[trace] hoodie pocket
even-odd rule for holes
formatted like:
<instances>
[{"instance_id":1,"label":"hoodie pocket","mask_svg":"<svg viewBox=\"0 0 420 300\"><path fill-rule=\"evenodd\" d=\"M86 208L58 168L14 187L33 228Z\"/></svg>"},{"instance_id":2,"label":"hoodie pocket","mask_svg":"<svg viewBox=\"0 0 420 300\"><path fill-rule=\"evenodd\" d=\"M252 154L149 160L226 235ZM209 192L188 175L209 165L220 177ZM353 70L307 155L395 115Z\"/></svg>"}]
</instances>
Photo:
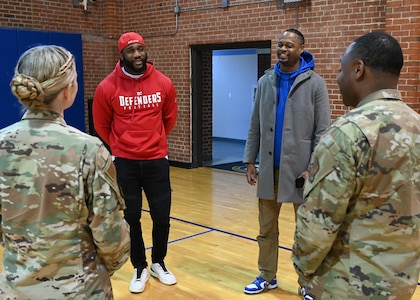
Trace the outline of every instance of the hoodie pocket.
<instances>
[{"instance_id":1,"label":"hoodie pocket","mask_svg":"<svg viewBox=\"0 0 420 300\"><path fill-rule=\"evenodd\" d=\"M119 148L123 149L128 152L135 153L139 154L146 157L155 154L159 151L161 147L162 137L157 131L153 130L144 130L142 131L127 131L123 133L119 140L120 143Z\"/></svg>"}]
</instances>

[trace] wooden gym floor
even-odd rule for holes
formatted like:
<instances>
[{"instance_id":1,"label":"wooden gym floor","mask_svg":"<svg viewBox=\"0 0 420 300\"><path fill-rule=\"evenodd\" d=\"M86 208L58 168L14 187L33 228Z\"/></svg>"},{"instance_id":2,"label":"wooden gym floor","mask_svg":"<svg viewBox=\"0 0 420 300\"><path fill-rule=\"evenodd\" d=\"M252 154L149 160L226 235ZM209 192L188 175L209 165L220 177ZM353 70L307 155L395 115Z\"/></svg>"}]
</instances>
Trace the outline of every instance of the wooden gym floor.
<instances>
[{"instance_id":1,"label":"wooden gym floor","mask_svg":"<svg viewBox=\"0 0 420 300\"><path fill-rule=\"evenodd\" d=\"M258 217L256 195L256 188L248 185L243 174L238 174L205 167L193 169L186 169L171 167L171 177L173 193L173 201L171 213L171 227L166 264L176 277L178 282L172 286L165 286L151 276L144 292L139 294L131 294L127 289L133 274L133 269L129 261L111 277L116 300L149 299L204 299L208 300L227 299L239 300L244 299L278 299L293 300L298 299L296 277L290 258L294 229L294 216L292 205L283 205L279 220L280 236L278 272L277 271L278 288L256 295L244 295L243 290L244 286L253 281L258 274L257 261L258 247L255 239L258 233ZM147 204L143 208L142 223L147 255L150 263L151 231L151 220L148 212L147 201L143 201ZM420 288L418 287L413 299L420 300ZM0 249L0 260L3 253Z\"/></svg>"},{"instance_id":2,"label":"wooden gym floor","mask_svg":"<svg viewBox=\"0 0 420 300\"><path fill-rule=\"evenodd\" d=\"M280 236L278 274L277 272L278 288L256 295L244 295L243 290L244 286L253 281L258 274L257 261L258 247L255 239L258 233L258 217L256 195L256 188L248 185L243 174L228 172L209 168L185 169L171 167L171 176L173 196L171 227L166 264L177 278L177 284L173 286L165 286L151 276L142 294L131 294L128 290L128 285L134 270L129 262L112 277L115 300L148 299L232 299L236 300L247 299L283 299L288 300L301 299L297 295L297 278L290 259L290 249L293 243L294 223L294 215L292 205L283 205L279 220ZM142 218L143 229L148 259L150 259L151 234L151 221L146 206ZM420 300L420 288L418 287L413 299Z\"/></svg>"}]
</instances>

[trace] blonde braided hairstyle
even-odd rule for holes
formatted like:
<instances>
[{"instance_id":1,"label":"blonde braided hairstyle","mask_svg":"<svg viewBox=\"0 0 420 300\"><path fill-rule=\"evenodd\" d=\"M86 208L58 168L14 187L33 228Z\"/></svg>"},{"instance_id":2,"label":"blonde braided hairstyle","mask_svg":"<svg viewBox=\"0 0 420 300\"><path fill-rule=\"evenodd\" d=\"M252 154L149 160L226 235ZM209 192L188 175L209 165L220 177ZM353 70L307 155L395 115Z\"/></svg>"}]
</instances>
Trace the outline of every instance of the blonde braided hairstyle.
<instances>
[{"instance_id":1,"label":"blonde braided hairstyle","mask_svg":"<svg viewBox=\"0 0 420 300\"><path fill-rule=\"evenodd\" d=\"M67 86L75 80L77 75L75 65L74 57L70 52L61 46L51 45L44 45L34 47L24 52L19 59L16 67L14 76L10 83L11 91L25 107L34 109L47 106L54 101L58 94Z\"/></svg>"}]
</instances>

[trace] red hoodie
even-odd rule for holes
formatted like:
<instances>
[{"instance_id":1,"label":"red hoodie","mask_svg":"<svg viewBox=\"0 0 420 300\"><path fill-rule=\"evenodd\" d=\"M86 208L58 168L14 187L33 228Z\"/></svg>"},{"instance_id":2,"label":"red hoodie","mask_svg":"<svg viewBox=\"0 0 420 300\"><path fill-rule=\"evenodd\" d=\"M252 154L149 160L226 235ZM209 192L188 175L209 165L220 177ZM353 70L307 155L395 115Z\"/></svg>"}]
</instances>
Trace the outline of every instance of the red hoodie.
<instances>
[{"instance_id":1,"label":"red hoodie","mask_svg":"<svg viewBox=\"0 0 420 300\"><path fill-rule=\"evenodd\" d=\"M121 68L121 62L118 62L115 68L107 77L102 80L95 91L92 111L95 130L105 143L109 145L113 156L136 160L151 160L166 157L168 146L166 137L174 127L177 116L177 109L176 92L172 81L162 73L155 69L152 62L147 62L146 72L138 79L134 79L124 74Z\"/></svg>"}]
</instances>

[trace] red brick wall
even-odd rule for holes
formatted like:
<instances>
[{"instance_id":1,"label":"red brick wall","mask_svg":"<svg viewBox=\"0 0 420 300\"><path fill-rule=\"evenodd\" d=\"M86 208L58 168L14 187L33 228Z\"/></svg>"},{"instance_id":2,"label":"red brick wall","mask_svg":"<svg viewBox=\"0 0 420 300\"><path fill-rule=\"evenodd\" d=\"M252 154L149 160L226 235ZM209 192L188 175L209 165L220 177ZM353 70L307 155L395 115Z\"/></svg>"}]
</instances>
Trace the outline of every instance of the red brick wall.
<instances>
[{"instance_id":1,"label":"red brick wall","mask_svg":"<svg viewBox=\"0 0 420 300\"><path fill-rule=\"evenodd\" d=\"M399 88L402 92L403 98L410 106L418 112L420 112L420 0L393 0L391 1L387 1L387 14L385 31L389 33L398 39L403 50L404 56L404 66L400 77Z\"/></svg>"},{"instance_id":2,"label":"red brick wall","mask_svg":"<svg viewBox=\"0 0 420 300\"><path fill-rule=\"evenodd\" d=\"M279 8L275 1L251 0L230 0L228 8L222 8L222 0L179 0L143 1L99 0L88 5L89 11L86 15L81 7L73 7L73 1L10 0L5 4L0 4L0 27L82 33L85 87L86 100L92 98L97 83L113 69L118 58L116 45L119 35L125 31L137 31L143 35L148 46L150 59L155 61L156 67L170 77L176 86L179 104L179 118L176 126L169 138L171 159L183 163L191 163L191 110L190 45L197 45L272 40L272 48L271 63L275 64L276 58L274 52L279 34L286 28L298 26L306 37L306 48L316 56L316 71L326 79L329 90L333 120L348 110L342 104L336 81L340 56L351 41L368 31L387 31L399 40L403 49L405 61L399 87L403 93L404 100L420 113L420 5L418 0L305 0L300 3L297 16L295 7ZM174 12L174 7L177 1L181 10L177 22Z\"/></svg>"}]
</instances>

